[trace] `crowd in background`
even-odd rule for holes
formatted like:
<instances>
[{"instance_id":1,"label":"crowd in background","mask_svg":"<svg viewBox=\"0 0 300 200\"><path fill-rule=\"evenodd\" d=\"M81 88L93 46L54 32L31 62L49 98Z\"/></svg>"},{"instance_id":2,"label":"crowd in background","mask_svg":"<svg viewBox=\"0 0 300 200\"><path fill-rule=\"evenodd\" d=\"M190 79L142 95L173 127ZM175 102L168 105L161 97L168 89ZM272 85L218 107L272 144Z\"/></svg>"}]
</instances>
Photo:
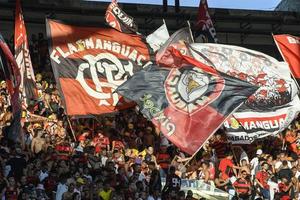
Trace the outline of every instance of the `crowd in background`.
<instances>
[{"instance_id":1,"label":"crowd in background","mask_svg":"<svg viewBox=\"0 0 300 200\"><path fill-rule=\"evenodd\" d=\"M213 188L218 188L229 193L231 199L300 199L300 140L300 124L297 120L284 132L266 139L256 141L250 145L232 145L226 141L226 132L222 129L218 130L197 154L192 158L182 152L169 142L154 126L135 110L131 109L108 115L85 118L70 118L65 115L61 100L53 77L47 57L47 44L41 33L38 37L32 37L30 50L32 60L36 74L36 79L39 96L39 100L29 102L22 114L22 133L17 143L9 140L9 132L13 116L9 98L4 80L0 84L0 192L3 200L31 199L41 200L45 199L68 200L76 199L91 200L153 200L166 199L170 200L199 199L192 191L182 191L181 184L182 179L199 180Z\"/></svg>"}]
</instances>

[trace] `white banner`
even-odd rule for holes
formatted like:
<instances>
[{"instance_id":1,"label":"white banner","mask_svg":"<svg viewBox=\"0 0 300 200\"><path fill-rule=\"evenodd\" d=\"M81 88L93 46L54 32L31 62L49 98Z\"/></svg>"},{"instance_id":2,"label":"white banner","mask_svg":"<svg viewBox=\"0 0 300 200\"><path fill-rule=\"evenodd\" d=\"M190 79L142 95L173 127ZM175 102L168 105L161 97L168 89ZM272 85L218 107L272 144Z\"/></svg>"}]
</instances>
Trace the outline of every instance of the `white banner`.
<instances>
[{"instance_id":1,"label":"white banner","mask_svg":"<svg viewBox=\"0 0 300 200\"><path fill-rule=\"evenodd\" d=\"M153 50L155 52L170 38L169 33L166 25L165 23L161 26L155 31L151 34L147 36L146 40L147 42Z\"/></svg>"},{"instance_id":2,"label":"white banner","mask_svg":"<svg viewBox=\"0 0 300 200\"><path fill-rule=\"evenodd\" d=\"M224 123L224 126L228 132L227 131L227 136L228 140L234 144L248 144L252 143L256 139L266 137L270 135L275 135L280 132L287 128L292 121L296 118L299 113L300 107L300 102L299 97L295 97L293 101L285 106L273 112L238 112L236 113Z\"/></svg>"},{"instance_id":3,"label":"white banner","mask_svg":"<svg viewBox=\"0 0 300 200\"><path fill-rule=\"evenodd\" d=\"M295 82L291 77L289 68L287 64L279 61L265 54L255 51L240 47L228 45L195 43L191 45L191 51L194 57L198 60L213 67L222 72L232 76L249 82L260 87L255 94L251 96L239 110L233 114L233 118L227 120L224 124L228 131L228 135L231 141L235 143L250 143L257 138L262 138L272 134L276 134L286 128L297 115L300 110L299 99L297 96L298 90Z\"/></svg>"}]
</instances>

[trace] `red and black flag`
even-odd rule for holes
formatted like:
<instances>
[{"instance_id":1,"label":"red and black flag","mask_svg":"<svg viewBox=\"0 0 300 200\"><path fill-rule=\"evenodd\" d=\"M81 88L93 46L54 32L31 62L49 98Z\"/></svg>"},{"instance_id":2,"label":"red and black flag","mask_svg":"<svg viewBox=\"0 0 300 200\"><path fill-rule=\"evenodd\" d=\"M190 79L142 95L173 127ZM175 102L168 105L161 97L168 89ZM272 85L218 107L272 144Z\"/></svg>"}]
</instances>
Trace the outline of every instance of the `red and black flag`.
<instances>
[{"instance_id":1,"label":"red and black flag","mask_svg":"<svg viewBox=\"0 0 300 200\"><path fill-rule=\"evenodd\" d=\"M86 27L63 24L52 20L47 20L47 33L50 40L49 43L50 58L52 66L65 106L68 115L84 115L108 113L127 108L132 105L120 100L120 97L114 90L136 72L151 63L148 49L141 36L134 34L126 34L119 32L114 29L110 29L95 27Z\"/></svg>"},{"instance_id":2,"label":"red and black flag","mask_svg":"<svg viewBox=\"0 0 300 200\"><path fill-rule=\"evenodd\" d=\"M22 93L22 97L25 104L25 105L29 103L30 100L36 100L38 97L35 79L30 55L28 42L27 37L26 29L23 17L23 15L21 7L20 0L17 0L16 3L15 26L15 33L14 37L15 47L15 55L16 61L20 70L21 76L20 92Z\"/></svg>"},{"instance_id":3,"label":"red and black flag","mask_svg":"<svg viewBox=\"0 0 300 200\"><path fill-rule=\"evenodd\" d=\"M273 35L273 37L276 43L281 54L284 59L289 65L289 67L298 84L299 87L300 83L300 38L295 36L289 35Z\"/></svg>"},{"instance_id":4,"label":"red and black flag","mask_svg":"<svg viewBox=\"0 0 300 200\"><path fill-rule=\"evenodd\" d=\"M124 33L137 33L138 29L138 27L135 21L134 22L134 18L125 13L119 6L117 2L118 1L112 1L106 10L105 19L108 25L117 30Z\"/></svg>"},{"instance_id":5,"label":"red and black flag","mask_svg":"<svg viewBox=\"0 0 300 200\"><path fill-rule=\"evenodd\" d=\"M208 11L208 7L207 0L200 0L199 8L198 13L197 21L194 27L194 33L196 42L207 43L217 43L218 41L216 35L216 31Z\"/></svg>"},{"instance_id":6,"label":"red and black flag","mask_svg":"<svg viewBox=\"0 0 300 200\"><path fill-rule=\"evenodd\" d=\"M10 96L12 109L13 113L13 120L10 127L8 131L8 138L14 141L16 141L19 136L20 136L21 130L21 103L19 97L19 88L21 81L21 77L20 72L14 57L11 52L9 48L1 34L0 35L0 67L2 70L7 86L8 91Z\"/></svg>"},{"instance_id":7,"label":"red and black flag","mask_svg":"<svg viewBox=\"0 0 300 200\"><path fill-rule=\"evenodd\" d=\"M173 33L170 37L163 45L158 51L156 55L156 62L161 65L165 67L173 67L173 62L174 64L173 58L171 54L172 49L175 48L179 50L182 54L186 55L190 55L190 54L186 45L186 44L193 43L193 40L190 29L189 27L185 27L180 29Z\"/></svg>"},{"instance_id":8,"label":"red and black flag","mask_svg":"<svg viewBox=\"0 0 300 200\"><path fill-rule=\"evenodd\" d=\"M128 80L117 89L117 92L130 100L135 101L138 105L142 113L156 125L167 138L183 151L189 154L194 154L223 123L229 115L235 111L245 100L257 90L257 87L246 82L229 76L216 70L189 57L180 54L178 50L173 49L171 53L181 61L182 65L177 68L167 69L152 65L136 73Z\"/></svg>"}]
</instances>

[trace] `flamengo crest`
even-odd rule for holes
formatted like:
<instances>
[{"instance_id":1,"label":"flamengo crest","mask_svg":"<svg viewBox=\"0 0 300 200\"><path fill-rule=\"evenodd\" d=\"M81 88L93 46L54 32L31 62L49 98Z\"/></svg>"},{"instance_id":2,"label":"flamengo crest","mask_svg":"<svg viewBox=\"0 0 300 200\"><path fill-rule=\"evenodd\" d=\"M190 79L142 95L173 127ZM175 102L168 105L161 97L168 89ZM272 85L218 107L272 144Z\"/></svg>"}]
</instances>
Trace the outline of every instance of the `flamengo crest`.
<instances>
[{"instance_id":1,"label":"flamengo crest","mask_svg":"<svg viewBox=\"0 0 300 200\"><path fill-rule=\"evenodd\" d=\"M89 96L94 98L99 99L99 105L116 106L119 100L119 95L116 93L114 93L117 87L127 80L128 76L133 76L133 65L129 60L127 65L123 65L117 57L112 54L108 53L101 53L96 56L90 55L85 55L84 58L87 62L82 64L78 67L78 71L76 79L80 84ZM92 81L95 87L91 87L87 82L84 76L86 70L89 70L91 75ZM103 78L99 79L98 74L101 74Z\"/></svg>"}]
</instances>

